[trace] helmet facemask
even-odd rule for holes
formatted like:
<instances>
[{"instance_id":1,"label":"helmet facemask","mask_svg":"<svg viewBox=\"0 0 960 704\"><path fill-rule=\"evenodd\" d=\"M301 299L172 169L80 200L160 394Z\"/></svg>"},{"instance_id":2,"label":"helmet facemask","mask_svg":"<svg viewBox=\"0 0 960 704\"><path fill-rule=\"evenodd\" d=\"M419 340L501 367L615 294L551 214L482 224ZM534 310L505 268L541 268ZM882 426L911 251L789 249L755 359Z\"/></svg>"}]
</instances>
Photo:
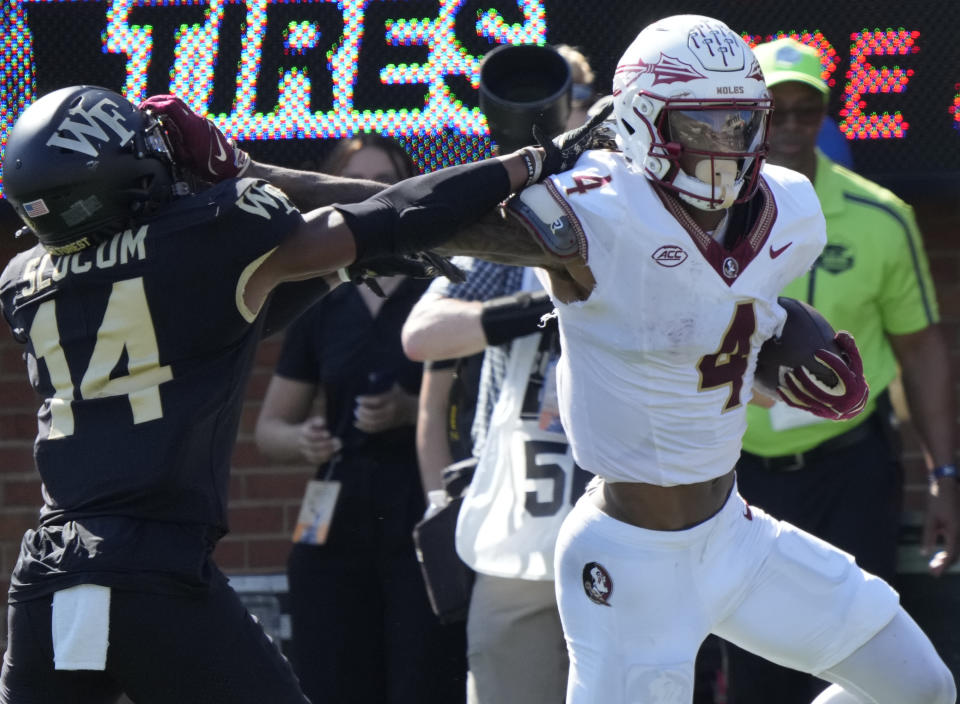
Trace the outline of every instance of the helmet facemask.
<instances>
[{"instance_id":1,"label":"helmet facemask","mask_svg":"<svg viewBox=\"0 0 960 704\"><path fill-rule=\"evenodd\" d=\"M139 159L152 159L159 162L160 168L145 170L135 187L124 190L131 197L131 211L134 218L148 216L169 202L173 197L187 195L196 191L198 187L196 179L187 170L180 168L173 158L173 151L169 137L161 119L151 113L142 111L143 119L143 128L137 132L131 143L133 153Z\"/></svg>"},{"instance_id":2,"label":"helmet facemask","mask_svg":"<svg viewBox=\"0 0 960 704\"><path fill-rule=\"evenodd\" d=\"M759 171L766 153L766 136L770 109L753 105L703 105L701 100L692 106L681 100L671 100L659 115L658 132L668 140L663 146L664 159L671 163L670 170L662 180L664 185L676 191L682 199L703 210L726 209L751 197L756 190Z\"/></svg>"}]
</instances>

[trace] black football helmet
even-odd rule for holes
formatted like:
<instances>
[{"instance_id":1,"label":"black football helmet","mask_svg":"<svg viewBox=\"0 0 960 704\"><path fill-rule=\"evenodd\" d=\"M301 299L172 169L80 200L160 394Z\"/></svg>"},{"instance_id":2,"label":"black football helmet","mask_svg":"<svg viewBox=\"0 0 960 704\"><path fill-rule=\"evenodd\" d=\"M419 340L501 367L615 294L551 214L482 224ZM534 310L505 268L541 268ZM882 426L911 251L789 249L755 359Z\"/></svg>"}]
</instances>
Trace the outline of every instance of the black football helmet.
<instances>
[{"instance_id":1,"label":"black football helmet","mask_svg":"<svg viewBox=\"0 0 960 704\"><path fill-rule=\"evenodd\" d=\"M5 196L40 242L53 254L65 254L85 248L129 227L133 220L149 214L186 188L178 179L164 131L156 119L143 112L119 94L101 87L81 85L55 90L36 101L22 113L9 134L2 167Z\"/></svg>"}]
</instances>

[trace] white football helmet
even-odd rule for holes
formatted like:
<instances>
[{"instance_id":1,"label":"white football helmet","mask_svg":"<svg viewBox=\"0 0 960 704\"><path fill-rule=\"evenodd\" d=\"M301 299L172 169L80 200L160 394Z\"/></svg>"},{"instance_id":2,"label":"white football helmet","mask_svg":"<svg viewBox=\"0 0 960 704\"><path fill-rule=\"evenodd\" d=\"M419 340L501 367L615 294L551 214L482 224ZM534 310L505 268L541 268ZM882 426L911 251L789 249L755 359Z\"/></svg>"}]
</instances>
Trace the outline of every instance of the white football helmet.
<instances>
[{"instance_id":1,"label":"white football helmet","mask_svg":"<svg viewBox=\"0 0 960 704\"><path fill-rule=\"evenodd\" d=\"M614 112L618 142L631 167L676 192L685 201L706 211L727 208L750 197L756 190L758 177L766 152L766 136L772 103L760 67L747 43L722 22L705 16L679 15L660 20L643 29L618 62L613 83Z\"/></svg>"}]
</instances>

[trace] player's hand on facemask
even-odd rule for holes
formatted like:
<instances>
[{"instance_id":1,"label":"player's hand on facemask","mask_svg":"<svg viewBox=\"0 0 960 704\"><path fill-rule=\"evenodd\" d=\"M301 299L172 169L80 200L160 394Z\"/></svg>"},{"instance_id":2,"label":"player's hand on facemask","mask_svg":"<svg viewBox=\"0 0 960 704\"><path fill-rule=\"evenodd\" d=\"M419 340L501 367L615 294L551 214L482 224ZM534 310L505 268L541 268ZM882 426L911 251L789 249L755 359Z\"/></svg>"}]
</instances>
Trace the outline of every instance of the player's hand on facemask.
<instances>
[{"instance_id":1,"label":"player's hand on facemask","mask_svg":"<svg viewBox=\"0 0 960 704\"><path fill-rule=\"evenodd\" d=\"M606 96L597 101L591 108L586 122L579 127L567 131L552 139L547 138L538 125L534 125L533 132L536 142L544 149L544 154L540 178L569 170L584 152L591 149L608 148L609 144L608 133L602 126L612 112L613 106L612 96Z\"/></svg>"},{"instance_id":2,"label":"player's hand on facemask","mask_svg":"<svg viewBox=\"0 0 960 704\"><path fill-rule=\"evenodd\" d=\"M808 411L820 417L832 420L848 420L859 414L865 406L869 395L869 388L863 374L862 361L853 337L847 331L839 331L834 339L847 359L825 349L820 350L815 354L816 359L828 367L836 374L838 381L834 386L829 386L820 381L815 375L804 367L800 367L786 373L782 383L777 389L778 396L788 405Z\"/></svg>"},{"instance_id":3,"label":"player's hand on facemask","mask_svg":"<svg viewBox=\"0 0 960 704\"><path fill-rule=\"evenodd\" d=\"M372 434L415 423L418 403L418 397L403 390L398 384L394 383L386 392L377 394L369 394L356 396L357 403L355 411L355 428Z\"/></svg>"},{"instance_id":4,"label":"player's hand on facemask","mask_svg":"<svg viewBox=\"0 0 960 704\"><path fill-rule=\"evenodd\" d=\"M148 98L140 104L139 109L157 116L166 131L170 141L174 159L179 165L188 169L201 179L213 183L242 175L250 163L249 155L223 134L212 121L195 113L178 97L171 95L156 95Z\"/></svg>"},{"instance_id":5,"label":"player's hand on facemask","mask_svg":"<svg viewBox=\"0 0 960 704\"><path fill-rule=\"evenodd\" d=\"M325 419L321 416L313 416L301 423L298 429L297 438L297 443L300 453L307 462L314 465L319 465L328 461L335 453L340 451L342 445L340 439L334 436L329 431Z\"/></svg>"}]
</instances>

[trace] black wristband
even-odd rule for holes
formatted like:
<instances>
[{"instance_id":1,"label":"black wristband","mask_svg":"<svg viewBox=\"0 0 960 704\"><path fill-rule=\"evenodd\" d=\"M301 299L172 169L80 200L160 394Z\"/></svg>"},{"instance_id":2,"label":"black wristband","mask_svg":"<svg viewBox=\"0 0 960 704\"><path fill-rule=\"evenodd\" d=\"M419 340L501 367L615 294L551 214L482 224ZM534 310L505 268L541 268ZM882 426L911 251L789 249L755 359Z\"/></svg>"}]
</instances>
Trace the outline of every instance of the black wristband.
<instances>
[{"instance_id":1,"label":"black wristband","mask_svg":"<svg viewBox=\"0 0 960 704\"><path fill-rule=\"evenodd\" d=\"M518 337L530 334L538 330L541 318L553 310L554 305L545 291L531 292L523 292L486 301L483 305L480 320L488 345L501 345Z\"/></svg>"},{"instance_id":2,"label":"black wristband","mask_svg":"<svg viewBox=\"0 0 960 704\"><path fill-rule=\"evenodd\" d=\"M460 228L480 218L509 196L511 191L508 171L498 159L488 159L483 161L452 167L406 179L359 203L353 204L334 204L334 208L342 214L356 241L356 261L361 262L371 259L396 256L431 249L447 241Z\"/></svg>"}]
</instances>

